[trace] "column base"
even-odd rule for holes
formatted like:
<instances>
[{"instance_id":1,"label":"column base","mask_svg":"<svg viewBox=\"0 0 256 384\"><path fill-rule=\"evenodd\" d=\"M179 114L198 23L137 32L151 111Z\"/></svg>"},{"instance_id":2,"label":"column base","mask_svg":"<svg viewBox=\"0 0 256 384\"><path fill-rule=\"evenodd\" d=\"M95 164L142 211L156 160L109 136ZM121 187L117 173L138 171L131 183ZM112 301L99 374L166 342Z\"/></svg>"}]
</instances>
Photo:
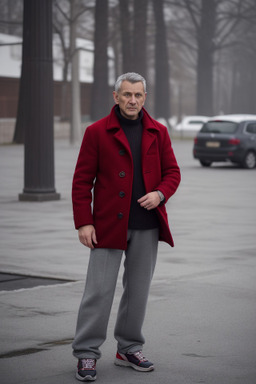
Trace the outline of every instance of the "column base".
<instances>
[{"instance_id":1,"label":"column base","mask_svg":"<svg viewBox=\"0 0 256 384\"><path fill-rule=\"evenodd\" d=\"M58 193L24 193L26 192L19 194L19 201L24 201L39 202L56 200L60 200L60 194Z\"/></svg>"}]
</instances>

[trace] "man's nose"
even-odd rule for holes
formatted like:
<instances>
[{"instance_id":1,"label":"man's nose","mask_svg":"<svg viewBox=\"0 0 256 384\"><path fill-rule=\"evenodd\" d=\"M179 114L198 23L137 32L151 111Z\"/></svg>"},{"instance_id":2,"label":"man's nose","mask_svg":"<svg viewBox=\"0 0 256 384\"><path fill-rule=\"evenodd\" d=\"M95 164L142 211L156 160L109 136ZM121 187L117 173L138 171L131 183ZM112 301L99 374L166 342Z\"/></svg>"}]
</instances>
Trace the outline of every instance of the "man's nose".
<instances>
[{"instance_id":1,"label":"man's nose","mask_svg":"<svg viewBox=\"0 0 256 384\"><path fill-rule=\"evenodd\" d=\"M136 100L135 95L132 95L130 99L130 103L135 104L136 102Z\"/></svg>"}]
</instances>

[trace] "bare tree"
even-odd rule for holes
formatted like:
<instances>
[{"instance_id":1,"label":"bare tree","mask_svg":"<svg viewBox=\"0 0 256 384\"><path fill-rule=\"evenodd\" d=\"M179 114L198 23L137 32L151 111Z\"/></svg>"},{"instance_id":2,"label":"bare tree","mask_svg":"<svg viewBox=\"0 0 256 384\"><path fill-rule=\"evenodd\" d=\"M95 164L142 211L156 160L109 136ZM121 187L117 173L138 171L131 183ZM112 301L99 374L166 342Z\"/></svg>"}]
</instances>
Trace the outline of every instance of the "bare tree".
<instances>
[{"instance_id":1,"label":"bare tree","mask_svg":"<svg viewBox=\"0 0 256 384\"><path fill-rule=\"evenodd\" d=\"M70 44L69 40L67 40L66 36L66 32L69 27L70 29L70 18L69 11L65 11L61 5L57 0L54 0L53 15L53 30L59 38L62 54L62 58L55 58L55 60L60 60L62 67L62 79L61 96L60 119L63 121L68 120L68 106L67 102L68 86L68 74L71 57L70 59Z\"/></svg>"},{"instance_id":2,"label":"bare tree","mask_svg":"<svg viewBox=\"0 0 256 384\"><path fill-rule=\"evenodd\" d=\"M121 41L122 59L122 72L137 72L146 77L147 75L147 16L148 0L134 0L132 3L128 0L119 0L120 20Z\"/></svg>"},{"instance_id":3,"label":"bare tree","mask_svg":"<svg viewBox=\"0 0 256 384\"><path fill-rule=\"evenodd\" d=\"M29 74L29 70L25 65L25 59L24 61L24 65L21 66L21 72L19 92L18 105L17 115L14 133L13 142L19 144L23 144L25 141L25 133L26 127L28 122L27 121L28 112L26 93L27 95L27 86L29 83L28 78ZM22 47L22 59L29 56L29 48L28 44L24 44L24 40L23 42ZM23 41L26 32L25 30L26 26L25 22L23 19Z\"/></svg>"},{"instance_id":4,"label":"bare tree","mask_svg":"<svg viewBox=\"0 0 256 384\"><path fill-rule=\"evenodd\" d=\"M255 72L256 62L256 52L255 48L256 34L256 4L254 0L245 0L243 3L243 7L240 15L241 20L235 34L236 40L236 45L229 50L228 60L231 56L232 62L230 65L232 66L232 87L230 107L230 112L235 113L256 113L256 76Z\"/></svg>"},{"instance_id":5,"label":"bare tree","mask_svg":"<svg viewBox=\"0 0 256 384\"><path fill-rule=\"evenodd\" d=\"M199 115L204 114L211 116L213 113L213 56L215 48L214 43L216 20L217 4L216 0L210 0L206 1L202 1L201 16L199 24L198 24L190 7L189 6L190 2L186 1L188 9L191 14L191 17L194 21L196 29L198 46L197 73L197 109L196 113ZM207 91L207 97L205 96Z\"/></svg>"},{"instance_id":6,"label":"bare tree","mask_svg":"<svg viewBox=\"0 0 256 384\"><path fill-rule=\"evenodd\" d=\"M120 14L119 3L115 4L111 6L111 2L110 1L111 10L109 13L109 44L112 48L114 53L114 70L115 72L114 77L117 77L117 73L118 74L122 73L122 62L123 64L122 58L121 45L121 41L120 34L121 36L120 27Z\"/></svg>"},{"instance_id":7,"label":"bare tree","mask_svg":"<svg viewBox=\"0 0 256 384\"><path fill-rule=\"evenodd\" d=\"M93 67L94 79L92 92L91 115L91 119L96 120L105 116L109 111L109 105L108 100L109 100L108 77L108 0L96 0L95 11L95 24L94 47L94 69Z\"/></svg>"},{"instance_id":8,"label":"bare tree","mask_svg":"<svg viewBox=\"0 0 256 384\"><path fill-rule=\"evenodd\" d=\"M71 95L72 99L71 106L71 115L70 138L70 143L80 142L81 138L81 112L80 89L79 66L79 51L76 46L77 28L78 6L77 8L78 3L77 0L70 0L70 11L71 21L70 28L70 42L71 64L71 72L72 76L71 87Z\"/></svg>"},{"instance_id":9,"label":"bare tree","mask_svg":"<svg viewBox=\"0 0 256 384\"><path fill-rule=\"evenodd\" d=\"M130 8L129 9L130 1L128 0L119 0L120 16L120 24L122 47L122 63L123 72L131 72L133 67L133 59L132 38L132 24L131 26L132 14Z\"/></svg>"},{"instance_id":10,"label":"bare tree","mask_svg":"<svg viewBox=\"0 0 256 384\"><path fill-rule=\"evenodd\" d=\"M192 67L194 66L196 73L197 88L196 91L196 98L197 102L196 113L210 115L214 112L213 98L214 86L214 71L216 63L216 52L227 50L236 43L236 38L235 33L241 21L241 17L243 10L243 3L239 0L213 0L193 2L189 0L183 0L179 1L173 0L164 0L174 9L178 9L179 16L173 24L174 28L172 30L174 39L183 47L183 52L192 59ZM194 58L195 66L193 63Z\"/></svg>"},{"instance_id":11,"label":"bare tree","mask_svg":"<svg viewBox=\"0 0 256 384\"><path fill-rule=\"evenodd\" d=\"M71 114L70 137L70 142L73 143L81 140L81 104L80 97L79 54L80 48L76 46L76 40L80 34L84 39L84 34L87 34L86 25L92 23L87 21L91 19L91 11L94 10L94 1L63 0L55 0L54 5L55 9L54 14L54 31L58 34L62 51L63 73L63 77L61 103L61 116L64 121L67 117L67 98L68 78L69 66L71 66ZM67 33L69 31L69 39Z\"/></svg>"},{"instance_id":12,"label":"bare tree","mask_svg":"<svg viewBox=\"0 0 256 384\"><path fill-rule=\"evenodd\" d=\"M134 21L133 44L133 63L134 71L140 74L145 77L147 77L147 18L147 14L148 0L134 0Z\"/></svg>"},{"instance_id":13,"label":"bare tree","mask_svg":"<svg viewBox=\"0 0 256 384\"><path fill-rule=\"evenodd\" d=\"M23 4L23 0L0 0L0 31L1 33L5 33L11 35L22 36L22 20Z\"/></svg>"},{"instance_id":14,"label":"bare tree","mask_svg":"<svg viewBox=\"0 0 256 384\"><path fill-rule=\"evenodd\" d=\"M170 87L169 82L170 78L169 71L169 65L167 48L166 35L166 29L164 17L164 4L163 0L153 1L155 20L156 27L155 36L155 117L157 118L161 117L167 120L171 117L171 113L170 109L171 105L170 96Z\"/></svg>"}]
</instances>

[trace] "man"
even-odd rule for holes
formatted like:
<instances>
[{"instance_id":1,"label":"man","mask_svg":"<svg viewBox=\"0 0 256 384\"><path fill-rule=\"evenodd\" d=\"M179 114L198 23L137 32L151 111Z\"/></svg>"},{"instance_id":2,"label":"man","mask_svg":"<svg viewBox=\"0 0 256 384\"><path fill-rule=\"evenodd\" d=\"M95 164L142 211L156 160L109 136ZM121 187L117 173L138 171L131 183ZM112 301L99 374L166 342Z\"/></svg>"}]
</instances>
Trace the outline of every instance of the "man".
<instances>
[{"instance_id":1,"label":"man","mask_svg":"<svg viewBox=\"0 0 256 384\"><path fill-rule=\"evenodd\" d=\"M115 105L108 116L96 122L87 128L82 143L74 175L72 194L75 226L78 231L80 242L91 249L85 289L79 310L76 333L73 344L73 355L78 358L77 380L91 381L96 379L96 362L101 356L100 347L106 338L106 332L120 265L123 253L125 253L123 284L124 291L120 302L114 334L117 341L116 365L131 367L139 371L146 372L154 369L154 365L143 356L142 350L145 340L141 332L145 314L150 285L156 262L158 241L163 240L173 246L173 241L168 224L165 204L175 192L180 182L180 171L175 158L167 129L152 118L143 107L146 99L146 83L143 77L135 73L126 73L117 79L113 94Z\"/></svg>"}]
</instances>

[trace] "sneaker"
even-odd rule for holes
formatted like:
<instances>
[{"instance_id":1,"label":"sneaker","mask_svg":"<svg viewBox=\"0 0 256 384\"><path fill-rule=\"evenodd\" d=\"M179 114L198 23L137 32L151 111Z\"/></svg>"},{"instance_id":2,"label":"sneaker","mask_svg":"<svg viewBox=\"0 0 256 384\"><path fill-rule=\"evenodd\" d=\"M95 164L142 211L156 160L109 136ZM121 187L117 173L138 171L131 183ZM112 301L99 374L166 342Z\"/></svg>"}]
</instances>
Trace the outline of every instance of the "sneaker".
<instances>
[{"instance_id":1,"label":"sneaker","mask_svg":"<svg viewBox=\"0 0 256 384\"><path fill-rule=\"evenodd\" d=\"M117 352L115 361L115 365L122 366L130 367L138 371L145 372L146 372L154 370L154 365L143 356L142 351L137 351L139 352L122 354L118 352Z\"/></svg>"},{"instance_id":2,"label":"sneaker","mask_svg":"<svg viewBox=\"0 0 256 384\"><path fill-rule=\"evenodd\" d=\"M88 359L84 358L78 360L77 370L76 374L76 378L81 381L92 381L96 380L96 359Z\"/></svg>"}]
</instances>

